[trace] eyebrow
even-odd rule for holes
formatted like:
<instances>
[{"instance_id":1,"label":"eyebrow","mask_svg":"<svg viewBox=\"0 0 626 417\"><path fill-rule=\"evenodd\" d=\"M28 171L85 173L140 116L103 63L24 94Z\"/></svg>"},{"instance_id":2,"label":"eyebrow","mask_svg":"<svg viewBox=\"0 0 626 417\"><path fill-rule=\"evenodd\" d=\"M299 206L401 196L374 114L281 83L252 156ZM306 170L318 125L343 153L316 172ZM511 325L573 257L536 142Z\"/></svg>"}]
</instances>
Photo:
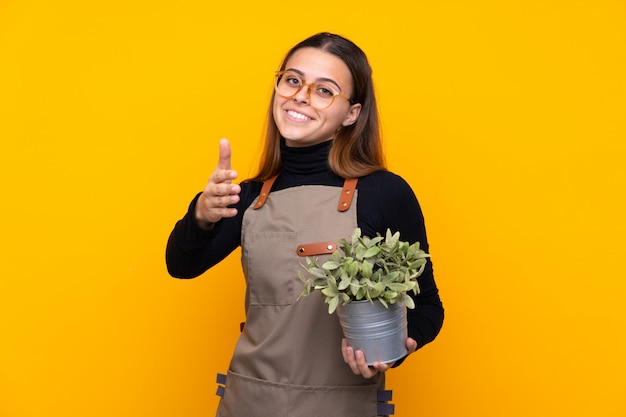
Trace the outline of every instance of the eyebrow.
<instances>
[{"instance_id":1,"label":"eyebrow","mask_svg":"<svg viewBox=\"0 0 626 417\"><path fill-rule=\"evenodd\" d=\"M343 92L340 86L333 80L329 78L325 78L324 77L316 79L316 82L329 82L333 84L337 87L340 92ZM294 72L300 75L304 78L305 74L301 71L297 69L292 68L288 68L284 71L289 71Z\"/></svg>"}]
</instances>

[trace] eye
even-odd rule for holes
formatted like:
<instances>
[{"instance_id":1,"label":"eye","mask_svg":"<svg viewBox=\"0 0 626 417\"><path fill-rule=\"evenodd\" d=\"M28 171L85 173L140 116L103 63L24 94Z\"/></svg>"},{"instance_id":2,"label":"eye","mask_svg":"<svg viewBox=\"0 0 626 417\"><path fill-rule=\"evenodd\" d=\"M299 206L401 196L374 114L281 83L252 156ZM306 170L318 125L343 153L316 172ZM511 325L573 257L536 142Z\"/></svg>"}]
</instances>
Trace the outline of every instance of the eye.
<instances>
[{"instance_id":1,"label":"eye","mask_svg":"<svg viewBox=\"0 0 626 417\"><path fill-rule=\"evenodd\" d=\"M293 74L287 73L288 74L284 74L282 82L286 84L291 87L299 87L302 83L302 82L299 77Z\"/></svg>"},{"instance_id":2,"label":"eye","mask_svg":"<svg viewBox=\"0 0 626 417\"><path fill-rule=\"evenodd\" d=\"M332 97L335 95L335 91L330 86L323 84L316 84L314 90L317 95L328 98Z\"/></svg>"}]
</instances>

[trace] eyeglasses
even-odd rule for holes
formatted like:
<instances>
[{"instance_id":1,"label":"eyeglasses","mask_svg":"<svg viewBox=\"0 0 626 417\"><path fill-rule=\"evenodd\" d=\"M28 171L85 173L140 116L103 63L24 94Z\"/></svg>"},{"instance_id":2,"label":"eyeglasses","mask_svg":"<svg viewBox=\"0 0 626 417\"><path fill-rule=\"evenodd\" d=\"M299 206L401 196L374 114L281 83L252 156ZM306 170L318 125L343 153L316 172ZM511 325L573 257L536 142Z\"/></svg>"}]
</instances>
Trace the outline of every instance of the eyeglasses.
<instances>
[{"instance_id":1,"label":"eyeglasses","mask_svg":"<svg viewBox=\"0 0 626 417\"><path fill-rule=\"evenodd\" d=\"M296 73L292 71L276 71L275 89L277 94L285 98L293 98L305 85L308 89L307 92L309 103L311 106L319 110L325 109L331 106L337 96L347 99L352 103L352 100L338 92L330 83L318 82L310 83L305 81Z\"/></svg>"}]
</instances>

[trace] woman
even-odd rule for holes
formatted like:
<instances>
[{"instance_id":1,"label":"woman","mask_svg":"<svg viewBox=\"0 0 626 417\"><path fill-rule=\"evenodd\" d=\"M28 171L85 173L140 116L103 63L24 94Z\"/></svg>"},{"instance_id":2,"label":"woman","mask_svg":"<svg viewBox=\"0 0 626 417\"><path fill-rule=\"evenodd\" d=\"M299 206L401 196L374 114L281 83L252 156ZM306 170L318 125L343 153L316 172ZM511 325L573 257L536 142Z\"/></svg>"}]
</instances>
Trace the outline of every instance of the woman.
<instances>
[{"instance_id":1,"label":"woman","mask_svg":"<svg viewBox=\"0 0 626 417\"><path fill-rule=\"evenodd\" d=\"M276 75L275 88L268 115L266 140L258 175L237 185L231 182L238 174L231 168L229 141L220 140L220 159L204 190L192 202L186 215L176 225L168 241L167 252L168 270L173 277L190 278L200 275L241 245L243 270L246 277L246 322L236 346L225 383L225 390L216 415L223 417L285 416L370 417L385 414L376 396L384 387L384 374L393 364L375 363L369 368L361 351L354 351L343 339L336 315L329 315L321 297L306 297L295 302L303 287L297 275L301 261L294 249L299 245L350 237L355 227L360 227L364 235L384 234L387 228L400 232L402 239L411 242L419 241L423 249L428 250L422 212L412 190L404 180L385 169L379 133L378 115L370 66L364 53L351 41L334 34L320 33L301 42L289 51ZM442 326L443 310L430 263L419 278L421 293L415 297L416 308L408 311L409 335L406 345L410 354L434 339ZM339 211L337 204L345 179L358 178L355 192L347 209Z\"/></svg>"}]
</instances>

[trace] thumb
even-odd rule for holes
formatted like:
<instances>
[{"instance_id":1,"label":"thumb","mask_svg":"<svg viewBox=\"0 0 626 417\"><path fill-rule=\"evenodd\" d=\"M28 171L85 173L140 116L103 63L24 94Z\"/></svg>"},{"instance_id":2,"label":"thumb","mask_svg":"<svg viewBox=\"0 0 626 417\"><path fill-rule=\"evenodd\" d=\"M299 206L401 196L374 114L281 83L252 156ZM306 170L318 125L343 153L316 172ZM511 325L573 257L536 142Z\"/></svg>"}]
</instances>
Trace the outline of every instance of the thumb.
<instances>
[{"instance_id":1,"label":"thumb","mask_svg":"<svg viewBox=\"0 0 626 417\"><path fill-rule=\"evenodd\" d=\"M217 168L219 169L228 170L232 169L231 166L231 149L229 141L226 139L221 139L219 143L219 159Z\"/></svg>"}]
</instances>

